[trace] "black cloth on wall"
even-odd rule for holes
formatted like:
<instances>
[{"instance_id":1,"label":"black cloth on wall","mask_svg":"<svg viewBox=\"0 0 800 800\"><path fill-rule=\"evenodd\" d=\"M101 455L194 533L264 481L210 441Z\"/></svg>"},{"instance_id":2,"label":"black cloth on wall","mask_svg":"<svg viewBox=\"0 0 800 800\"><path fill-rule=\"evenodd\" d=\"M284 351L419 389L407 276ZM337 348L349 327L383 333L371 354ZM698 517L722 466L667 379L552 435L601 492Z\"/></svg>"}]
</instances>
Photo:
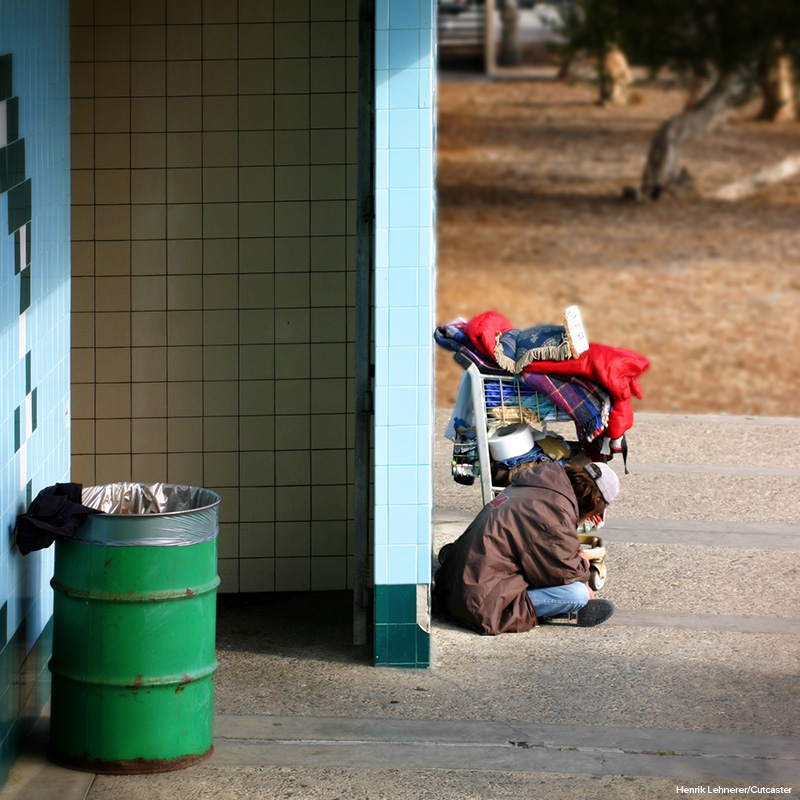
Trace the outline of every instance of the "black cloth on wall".
<instances>
[{"instance_id":1,"label":"black cloth on wall","mask_svg":"<svg viewBox=\"0 0 800 800\"><path fill-rule=\"evenodd\" d=\"M57 536L71 537L73 532L86 518L90 514L103 513L98 510L81 504L82 483L58 483L40 491L29 507L26 513L17 516L16 527L16 543L22 555L51 546Z\"/></svg>"}]
</instances>

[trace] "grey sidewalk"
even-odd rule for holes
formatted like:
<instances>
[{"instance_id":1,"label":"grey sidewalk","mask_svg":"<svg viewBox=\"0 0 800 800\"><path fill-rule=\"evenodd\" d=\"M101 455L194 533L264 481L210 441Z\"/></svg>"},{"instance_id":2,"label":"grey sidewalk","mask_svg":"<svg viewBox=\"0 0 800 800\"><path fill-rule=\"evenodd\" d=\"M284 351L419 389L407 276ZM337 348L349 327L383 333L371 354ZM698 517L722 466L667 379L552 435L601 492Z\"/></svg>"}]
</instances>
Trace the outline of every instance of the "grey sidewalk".
<instances>
[{"instance_id":1,"label":"grey sidewalk","mask_svg":"<svg viewBox=\"0 0 800 800\"><path fill-rule=\"evenodd\" d=\"M481 638L433 609L433 666L428 670L375 669L366 650L351 647L347 594L220 597L215 754L202 764L176 773L129 777L84 775L49 765L44 756L44 722L0 799L189 800L196 798L492 798L667 798L686 788L754 786L800 790L797 677L800 636L799 570L800 420L639 415L630 436L629 470L603 536L608 549L609 578L603 593L619 610L608 624L595 629L542 627L525 634ZM480 506L480 491L455 484L449 476L450 444L436 435L436 548L456 537ZM437 430L442 431L447 414L437 415Z\"/></svg>"}]
</instances>

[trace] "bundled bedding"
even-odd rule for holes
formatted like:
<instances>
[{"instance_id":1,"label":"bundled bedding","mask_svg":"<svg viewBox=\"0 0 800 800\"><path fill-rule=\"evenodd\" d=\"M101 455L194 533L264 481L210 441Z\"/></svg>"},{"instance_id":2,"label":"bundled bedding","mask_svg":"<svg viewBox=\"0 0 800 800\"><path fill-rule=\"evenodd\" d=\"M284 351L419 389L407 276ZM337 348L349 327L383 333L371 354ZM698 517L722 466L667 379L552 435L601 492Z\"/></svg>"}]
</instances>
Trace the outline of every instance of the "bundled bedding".
<instances>
[{"instance_id":1,"label":"bundled bedding","mask_svg":"<svg viewBox=\"0 0 800 800\"><path fill-rule=\"evenodd\" d=\"M565 327L550 325L517 329L501 314L487 311L467 321L457 320L437 327L434 333L435 342L446 349L460 353L474 363L484 375L513 376L530 399L536 392L574 420L578 437L587 442L603 439L618 441L633 423L632 397L643 397L637 378L650 366L645 357L632 351L591 342L577 351ZM493 400L487 396L487 409Z\"/></svg>"}]
</instances>

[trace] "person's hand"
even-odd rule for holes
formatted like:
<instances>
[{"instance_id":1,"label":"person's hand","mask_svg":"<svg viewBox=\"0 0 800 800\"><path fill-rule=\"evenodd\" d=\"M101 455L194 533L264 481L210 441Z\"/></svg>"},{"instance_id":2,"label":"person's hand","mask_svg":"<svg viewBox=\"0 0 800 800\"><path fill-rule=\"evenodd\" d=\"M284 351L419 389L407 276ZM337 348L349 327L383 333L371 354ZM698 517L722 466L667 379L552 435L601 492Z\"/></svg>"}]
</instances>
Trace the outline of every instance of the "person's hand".
<instances>
[{"instance_id":1,"label":"person's hand","mask_svg":"<svg viewBox=\"0 0 800 800\"><path fill-rule=\"evenodd\" d=\"M596 598L595 592L591 588L588 583L585 583L589 595L589 599L592 600Z\"/></svg>"},{"instance_id":2,"label":"person's hand","mask_svg":"<svg viewBox=\"0 0 800 800\"><path fill-rule=\"evenodd\" d=\"M588 556L584 550L583 549L579 549L579 555L586 563L587 567L590 566L590 560Z\"/></svg>"}]
</instances>

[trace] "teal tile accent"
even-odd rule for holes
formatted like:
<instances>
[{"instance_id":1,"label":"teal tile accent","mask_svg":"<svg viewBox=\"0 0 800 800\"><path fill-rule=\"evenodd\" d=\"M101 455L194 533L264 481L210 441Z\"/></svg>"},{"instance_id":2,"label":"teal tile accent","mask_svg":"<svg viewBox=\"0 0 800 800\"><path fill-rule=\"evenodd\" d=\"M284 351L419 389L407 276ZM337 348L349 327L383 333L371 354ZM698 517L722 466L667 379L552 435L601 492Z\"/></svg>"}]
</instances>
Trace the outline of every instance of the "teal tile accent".
<instances>
[{"instance_id":1,"label":"teal tile accent","mask_svg":"<svg viewBox=\"0 0 800 800\"><path fill-rule=\"evenodd\" d=\"M416 585L376 585L375 590L375 623L416 623Z\"/></svg>"},{"instance_id":2,"label":"teal tile accent","mask_svg":"<svg viewBox=\"0 0 800 800\"><path fill-rule=\"evenodd\" d=\"M417 586L413 584L377 586L375 592L374 662L376 666L388 666L406 668L427 668L430 664L430 634L417 624Z\"/></svg>"},{"instance_id":3,"label":"teal tile accent","mask_svg":"<svg viewBox=\"0 0 800 800\"><path fill-rule=\"evenodd\" d=\"M19 97L9 97L6 101L7 129L7 138L8 142L13 142L19 137Z\"/></svg>"},{"instance_id":4,"label":"teal tile accent","mask_svg":"<svg viewBox=\"0 0 800 800\"><path fill-rule=\"evenodd\" d=\"M30 179L10 189L8 193L8 233L11 234L25 224L31 221L32 216L31 203L31 182Z\"/></svg>"},{"instance_id":5,"label":"teal tile accent","mask_svg":"<svg viewBox=\"0 0 800 800\"><path fill-rule=\"evenodd\" d=\"M6 148L6 185L4 191L22 182L25 177L25 151L24 140L20 139L11 143Z\"/></svg>"},{"instance_id":6,"label":"teal tile accent","mask_svg":"<svg viewBox=\"0 0 800 800\"><path fill-rule=\"evenodd\" d=\"M21 235L21 228L14 233L15 252L14 263L15 276L21 271L22 267L21 260L22 262L22 251L21 246L22 242ZM26 231L27 229L29 226L26 226Z\"/></svg>"},{"instance_id":7,"label":"teal tile accent","mask_svg":"<svg viewBox=\"0 0 800 800\"><path fill-rule=\"evenodd\" d=\"M388 623L403 623L416 622L416 585L391 585L387 587L389 591L389 612Z\"/></svg>"},{"instance_id":8,"label":"teal tile accent","mask_svg":"<svg viewBox=\"0 0 800 800\"><path fill-rule=\"evenodd\" d=\"M388 652L389 626L386 624L379 624L376 622L374 629L374 662L376 666L384 665L388 665Z\"/></svg>"},{"instance_id":9,"label":"teal tile accent","mask_svg":"<svg viewBox=\"0 0 800 800\"><path fill-rule=\"evenodd\" d=\"M388 663L392 665L416 664L416 624L396 624L389 625L388 658Z\"/></svg>"},{"instance_id":10,"label":"teal tile accent","mask_svg":"<svg viewBox=\"0 0 800 800\"><path fill-rule=\"evenodd\" d=\"M20 296L19 313L23 312L30 307L31 301L31 276L30 267L25 267L20 274Z\"/></svg>"},{"instance_id":11,"label":"teal tile accent","mask_svg":"<svg viewBox=\"0 0 800 800\"><path fill-rule=\"evenodd\" d=\"M9 176L8 155L8 147L0 148L0 193L7 191L11 184Z\"/></svg>"},{"instance_id":12,"label":"teal tile accent","mask_svg":"<svg viewBox=\"0 0 800 800\"><path fill-rule=\"evenodd\" d=\"M430 644L431 636L430 632L426 631L417 626L416 635L416 651L417 665L426 667L430 665L430 660L431 648Z\"/></svg>"},{"instance_id":13,"label":"teal tile accent","mask_svg":"<svg viewBox=\"0 0 800 800\"><path fill-rule=\"evenodd\" d=\"M0 57L0 100L4 100L12 96L12 62L10 54L5 54Z\"/></svg>"},{"instance_id":14,"label":"teal tile accent","mask_svg":"<svg viewBox=\"0 0 800 800\"><path fill-rule=\"evenodd\" d=\"M376 624L384 624L388 623L389 615L388 609L389 595L388 591L391 587L384 585L376 585L374 588L374 619Z\"/></svg>"},{"instance_id":15,"label":"teal tile accent","mask_svg":"<svg viewBox=\"0 0 800 800\"><path fill-rule=\"evenodd\" d=\"M430 666L430 634L414 623L402 624L376 624L374 642L374 665L379 666L385 666L401 668L426 668Z\"/></svg>"}]
</instances>

